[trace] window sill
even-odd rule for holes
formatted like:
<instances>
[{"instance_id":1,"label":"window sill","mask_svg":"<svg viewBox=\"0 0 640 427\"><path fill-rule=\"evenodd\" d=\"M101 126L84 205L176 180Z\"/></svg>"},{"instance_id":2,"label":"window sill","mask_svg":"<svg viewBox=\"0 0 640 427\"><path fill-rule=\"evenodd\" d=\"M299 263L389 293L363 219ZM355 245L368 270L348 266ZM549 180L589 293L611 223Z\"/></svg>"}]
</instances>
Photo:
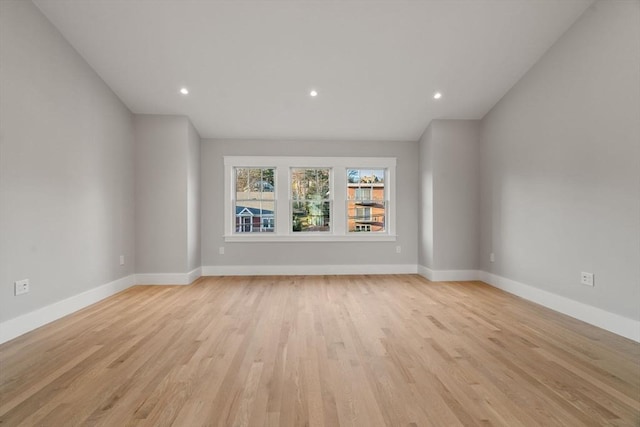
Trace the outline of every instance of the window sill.
<instances>
[{"instance_id":1,"label":"window sill","mask_svg":"<svg viewBox=\"0 0 640 427\"><path fill-rule=\"evenodd\" d=\"M263 234L231 235L224 235L225 242L314 242L389 242L397 240L397 236L388 234L374 235L364 235L364 233L354 233L354 235L332 235L328 234L322 235L314 235L310 234L298 235L268 235L268 232Z\"/></svg>"}]
</instances>

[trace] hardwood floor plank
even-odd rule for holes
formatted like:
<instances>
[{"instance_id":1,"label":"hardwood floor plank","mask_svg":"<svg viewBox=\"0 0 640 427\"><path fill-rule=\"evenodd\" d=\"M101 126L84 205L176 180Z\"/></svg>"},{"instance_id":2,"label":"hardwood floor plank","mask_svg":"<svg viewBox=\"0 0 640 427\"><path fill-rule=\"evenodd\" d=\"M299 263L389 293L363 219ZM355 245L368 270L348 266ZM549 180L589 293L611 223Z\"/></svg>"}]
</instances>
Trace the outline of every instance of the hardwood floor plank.
<instances>
[{"instance_id":1,"label":"hardwood floor plank","mask_svg":"<svg viewBox=\"0 0 640 427\"><path fill-rule=\"evenodd\" d=\"M559 426L590 425L640 426L640 345L478 282L430 282L416 275L360 276L203 277L191 286L137 286L0 346L0 425L15 426L293 426Z\"/></svg>"}]
</instances>

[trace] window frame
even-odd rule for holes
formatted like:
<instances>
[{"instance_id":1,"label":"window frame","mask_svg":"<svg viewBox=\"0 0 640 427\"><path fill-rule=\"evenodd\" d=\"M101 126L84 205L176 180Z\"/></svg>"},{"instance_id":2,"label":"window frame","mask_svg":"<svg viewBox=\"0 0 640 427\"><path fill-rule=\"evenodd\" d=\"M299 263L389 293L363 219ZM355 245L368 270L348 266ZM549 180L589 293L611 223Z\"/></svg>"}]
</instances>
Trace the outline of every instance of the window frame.
<instances>
[{"instance_id":1,"label":"window frame","mask_svg":"<svg viewBox=\"0 0 640 427\"><path fill-rule=\"evenodd\" d=\"M347 211L349 215L347 224L349 233L379 233L384 234L387 230L388 211L389 205L387 179L387 168L382 169L384 176L382 182L376 181L366 181L360 180L356 182L351 182L352 172L358 172L358 177L363 178L367 177L360 174L363 172L368 172L376 174L381 169L370 170L374 168L350 168L347 172L348 180L347 187ZM379 223L375 224L377 230L373 230L374 226L373 218L379 218L383 218L381 227ZM383 197L379 198L374 194L378 188L382 190ZM362 226L363 223L368 223L367 227ZM349 196L353 188L353 196Z\"/></svg>"},{"instance_id":2,"label":"window frame","mask_svg":"<svg viewBox=\"0 0 640 427\"><path fill-rule=\"evenodd\" d=\"M274 232L275 230L275 222L273 216L277 215L277 210L276 206L277 202L275 193L272 201L274 206L273 210L272 219L274 226L271 231L267 231L263 224L263 218L265 218L262 207L262 202L260 205L260 219L258 223L258 232L254 231L256 227L254 219L254 214L250 211L248 211L249 215L241 214L240 216L236 213L238 201L242 202L253 201L250 199L243 199L239 200L236 198L237 194L237 169L273 169L275 174L276 167L266 166L268 167L242 166L234 166L231 170L232 175L231 180L233 199L233 204L232 209L234 213L230 219L233 223L232 232L234 234L257 234L265 232ZM262 187L260 191L261 195L264 191L266 181L262 180L258 184ZM250 223L245 223L244 219L248 217L251 219ZM274 186L277 186L277 178L274 174ZM260 198L260 201L270 202L272 200ZM238 228L245 230L248 225L248 231L239 231ZM237 218L240 218L240 224L237 223ZM245 205L245 209L249 209Z\"/></svg>"},{"instance_id":3,"label":"window frame","mask_svg":"<svg viewBox=\"0 0 640 427\"><path fill-rule=\"evenodd\" d=\"M334 157L254 156L224 156L224 242L313 242L396 241L396 157ZM275 218L274 231L267 233L235 233L235 218L232 212L235 202L235 195L233 189L235 168L275 168L274 184ZM331 230L327 232L293 232L291 228L291 168L330 168L330 188ZM382 232L348 232L347 169L385 169L385 201L388 205L386 230Z\"/></svg>"}]
</instances>

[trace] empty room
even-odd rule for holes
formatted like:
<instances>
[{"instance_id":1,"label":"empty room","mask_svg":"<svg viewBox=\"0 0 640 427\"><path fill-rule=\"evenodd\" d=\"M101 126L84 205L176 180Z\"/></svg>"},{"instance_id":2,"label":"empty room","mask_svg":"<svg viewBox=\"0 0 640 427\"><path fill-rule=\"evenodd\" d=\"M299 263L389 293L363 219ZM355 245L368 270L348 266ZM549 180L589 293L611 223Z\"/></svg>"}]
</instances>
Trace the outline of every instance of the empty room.
<instances>
[{"instance_id":1,"label":"empty room","mask_svg":"<svg viewBox=\"0 0 640 427\"><path fill-rule=\"evenodd\" d=\"M640 0L0 0L0 424L4 426L435 426L640 426Z\"/></svg>"}]
</instances>

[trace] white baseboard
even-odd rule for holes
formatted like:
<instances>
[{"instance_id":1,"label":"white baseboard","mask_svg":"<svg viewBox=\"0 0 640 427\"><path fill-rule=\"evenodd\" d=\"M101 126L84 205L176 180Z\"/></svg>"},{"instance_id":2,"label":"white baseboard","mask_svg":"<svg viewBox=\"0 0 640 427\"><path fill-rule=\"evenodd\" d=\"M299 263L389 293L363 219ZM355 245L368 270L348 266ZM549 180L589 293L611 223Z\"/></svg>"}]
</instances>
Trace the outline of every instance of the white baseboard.
<instances>
[{"instance_id":1,"label":"white baseboard","mask_svg":"<svg viewBox=\"0 0 640 427\"><path fill-rule=\"evenodd\" d=\"M171 284L188 285L198 279L203 274L200 266L188 273L152 274L133 274L60 301L41 308L34 311L0 323L0 344L10 340L46 324L79 310L137 284L145 284L162 285Z\"/></svg>"},{"instance_id":2,"label":"white baseboard","mask_svg":"<svg viewBox=\"0 0 640 427\"><path fill-rule=\"evenodd\" d=\"M202 276L202 267L199 267L195 269L188 273L188 283L190 284L192 283L200 277Z\"/></svg>"},{"instance_id":3,"label":"white baseboard","mask_svg":"<svg viewBox=\"0 0 640 427\"><path fill-rule=\"evenodd\" d=\"M477 270L433 270L419 264L417 273L431 281L469 281L480 280L480 272Z\"/></svg>"},{"instance_id":4,"label":"white baseboard","mask_svg":"<svg viewBox=\"0 0 640 427\"><path fill-rule=\"evenodd\" d=\"M481 280L492 286L627 338L640 342L640 322L531 286L484 271L468 270L433 270L423 266L409 264L399 265L323 265L289 266L283 265L249 266L204 266L188 273L164 274L142 274L130 275L9 320L0 323L0 344L88 306L137 284L191 284L201 276L245 275L341 275L364 274L418 274L432 281L456 281Z\"/></svg>"},{"instance_id":5,"label":"white baseboard","mask_svg":"<svg viewBox=\"0 0 640 427\"><path fill-rule=\"evenodd\" d=\"M633 320L556 294L481 270L479 279L490 285L533 302L593 325L640 343L640 321Z\"/></svg>"},{"instance_id":6,"label":"white baseboard","mask_svg":"<svg viewBox=\"0 0 640 427\"><path fill-rule=\"evenodd\" d=\"M136 274L136 283L142 285L188 285L190 284L202 275L202 268L200 267L186 273L158 273Z\"/></svg>"},{"instance_id":7,"label":"white baseboard","mask_svg":"<svg viewBox=\"0 0 640 427\"><path fill-rule=\"evenodd\" d=\"M413 264L393 264L389 265L381 264L373 265L238 265L216 266L202 266L202 276L239 276L262 275L354 275L369 274L373 275L388 274L417 274L417 266Z\"/></svg>"},{"instance_id":8,"label":"white baseboard","mask_svg":"<svg viewBox=\"0 0 640 427\"><path fill-rule=\"evenodd\" d=\"M130 275L89 290L17 317L0 323L0 344L10 340L30 331L77 311L135 285L135 275Z\"/></svg>"}]
</instances>

